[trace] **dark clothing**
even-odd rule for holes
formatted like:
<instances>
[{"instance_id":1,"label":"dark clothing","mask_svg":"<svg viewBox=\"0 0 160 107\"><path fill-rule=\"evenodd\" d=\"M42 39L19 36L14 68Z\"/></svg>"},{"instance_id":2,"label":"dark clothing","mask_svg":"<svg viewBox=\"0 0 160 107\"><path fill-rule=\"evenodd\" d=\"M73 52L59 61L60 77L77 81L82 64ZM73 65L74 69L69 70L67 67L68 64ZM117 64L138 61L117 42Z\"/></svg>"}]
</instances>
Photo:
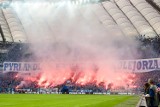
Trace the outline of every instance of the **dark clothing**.
<instances>
[{"instance_id":1,"label":"dark clothing","mask_svg":"<svg viewBox=\"0 0 160 107\"><path fill-rule=\"evenodd\" d=\"M155 85L151 85L149 91L150 98L150 102L149 107L158 107L158 102L157 91L156 93L157 87Z\"/></svg>"},{"instance_id":2,"label":"dark clothing","mask_svg":"<svg viewBox=\"0 0 160 107\"><path fill-rule=\"evenodd\" d=\"M61 94L69 94L69 90L67 86L64 85L62 88L61 92L63 93Z\"/></svg>"},{"instance_id":3,"label":"dark clothing","mask_svg":"<svg viewBox=\"0 0 160 107\"><path fill-rule=\"evenodd\" d=\"M149 83L148 83L145 84L144 95L150 94L149 93L150 88ZM147 106L148 107L149 107L150 103L150 98L149 97L145 97L146 102ZM148 86L146 85L148 84Z\"/></svg>"},{"instance_id":4,"label":"dark clothing","mask_svg":"<svg viewBox=\"0 0 160 107\"><path fill-rule=\"evenodd\" d=\"M150 98L149 97L145 97L147 106L151 105L150 104ZM145 89L144 95L150 94L149 93L149 88Z\"/></svg>"},{"instance_id":5,"label":"dark clothing","mask_svg":"<svg viewBox=\"0 0 160 107\"><path fill-rule=\"evenodd\" d=\"M149 94L149 88L147 88L146 90L145 88L144 95Z\"/></svg>"},{"instance_id":6,"label":"dark clothing","mask_svg":"<svg viewBox=\"0 0 160 107\"><path fill-rule=\"evenodd\" d=\"M160 88L160 84L156 84L158 85L156 86Z\"/></svg>"},{"instance_id":7,"label":"dark clothing","mask_svg":"<svg viewBox=\"0 0 160 107\"><path fill-rule=\"evenodd\" d=\"M157 87L158 91L158 100L160 103L160 84L157 84L158 89Z\"/></svg>"}]
</instances>

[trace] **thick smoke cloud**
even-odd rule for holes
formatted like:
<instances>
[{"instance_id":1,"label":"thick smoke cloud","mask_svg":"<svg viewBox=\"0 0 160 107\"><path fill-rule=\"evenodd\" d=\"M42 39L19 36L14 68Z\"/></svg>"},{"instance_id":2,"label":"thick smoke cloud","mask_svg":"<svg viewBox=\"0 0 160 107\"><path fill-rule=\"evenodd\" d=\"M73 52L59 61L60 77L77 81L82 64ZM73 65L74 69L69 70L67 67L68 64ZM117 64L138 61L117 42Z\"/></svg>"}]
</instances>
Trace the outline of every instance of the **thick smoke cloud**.
<instances>
[{"instance_id":1,"label":"thick smoke cloud","mask_svg":"<svg viewBox=\"0 0 160 107\"><path fill-rule=\"evenodd\" d=\"M30 44L30 48L34 55L37 61L42 62L43 66L42 68L41 77L37 80L39 85L43 86L47 86L51 85L53 86L64 83L68 79L72 79L75 83L80 84L84 84L92 82L98 84L101 82L105 82L105 86L110 83L121 84L126 84L125 82L128 78L128 73L115 70L113 66L118 60L123 59L133 59L140 56L137 53L136 49L138 44L135 39L130 37L124 36L119 27L113 29L109 29L105 28L103 24L101 24L89 5L74 5L66 2L54 4L45 2L41 3L39 2L35 3L27 2L23 3L17 2L19 3L13 2L12 5L23 25L27 35L28 41L31 45ZM133 81L130 80L128 84L129 84Z\"/></svg>"}]
</instances>

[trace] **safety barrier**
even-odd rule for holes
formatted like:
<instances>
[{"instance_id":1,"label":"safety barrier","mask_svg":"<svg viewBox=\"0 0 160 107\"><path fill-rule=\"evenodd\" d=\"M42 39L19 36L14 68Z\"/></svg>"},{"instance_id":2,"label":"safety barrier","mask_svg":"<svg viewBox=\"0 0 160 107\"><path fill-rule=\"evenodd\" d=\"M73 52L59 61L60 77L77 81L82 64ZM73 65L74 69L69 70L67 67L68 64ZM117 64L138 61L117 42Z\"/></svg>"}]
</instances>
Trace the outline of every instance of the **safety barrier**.
<instances>
[{"instance_id":1,"label":"safety barrier","mask_svg":"<svg viewBox=\"0 0 160 107\"><path fill-rule=\"evenodd\" d=\"M146 100L144 96L142 96L139 101L136 107L147 107L147 105Z\"/></svg>"}]
</instances>

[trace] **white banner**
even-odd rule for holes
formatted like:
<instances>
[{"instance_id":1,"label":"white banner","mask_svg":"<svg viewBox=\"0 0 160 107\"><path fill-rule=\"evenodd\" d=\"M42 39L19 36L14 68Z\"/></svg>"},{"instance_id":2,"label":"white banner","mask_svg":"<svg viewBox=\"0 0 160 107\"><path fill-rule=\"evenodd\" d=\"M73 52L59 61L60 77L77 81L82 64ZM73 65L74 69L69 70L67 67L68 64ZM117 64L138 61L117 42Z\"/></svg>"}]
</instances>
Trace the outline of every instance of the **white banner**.
<instances>
[{"instance_id":1,"label":"white banner","mask_svg":"<svg viewBox=\"0 0 160 107\"><path fill-rule=\"evenodd\" d=\"M117 70L125 70L133 72L146 72L156 70L160 70L160 58L152 58L150 59L146 59L130 60L123 60L117 61L116 60L117 64L115 64ZM31 71L40 71L42 66L43 66L43 63L35 62L4 62L3 65L3 72L14 72ZM68 65L70 67L74 66L74 64L80 66L82 66L88 64L88 65L90 64L84 62L82 63L67 64L65 63L57 63L55 62L50 64L51 66L56 68L57 69L63 68L67 68L66 66ZM90 66L91 65L92 65L91 63ZM105 62L104 63L105 65Z\"/></svg>"},{"instance_id":2,"label":"white banner","mask_svg":"<svg viewBox=\"0 0 160 107\"><path fill-rule=\"evenodd\" d=\"M133 71L138 72L146 72L156 70L160 70L160 58L152 58L150 59L146 59L132 60L120 60L122 61L118 62L118 66L117 69L122 69L131 71L135 72Z\"/></svg>"},{"instance_id":3,"label":"white banner","mask_svg":"<svg viewBox=\"0 0 160 107\"><path fill-rule=\"evenodd\" d=\"M3 72L15 72L30 71L39 71L40 69L40 63L36 62L4 62L3 65Z\"/></svg>"}]
</instances>

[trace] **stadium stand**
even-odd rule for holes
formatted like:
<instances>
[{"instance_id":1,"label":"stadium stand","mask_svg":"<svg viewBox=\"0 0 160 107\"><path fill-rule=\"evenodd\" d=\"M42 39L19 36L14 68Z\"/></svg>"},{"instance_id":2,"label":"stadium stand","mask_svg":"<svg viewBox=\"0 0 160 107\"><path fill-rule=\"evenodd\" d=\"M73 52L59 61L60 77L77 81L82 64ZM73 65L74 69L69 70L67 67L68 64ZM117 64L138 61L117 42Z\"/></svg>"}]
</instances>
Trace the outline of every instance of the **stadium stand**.
<instances>
[{"instance_id":1,"label":"stadium stand","mask_svg":"<svg viewBox=\"0 0 160 107\"><path fill-rule=\"evenodd\" d=\"M126 36L131 37L135 37L141 35L145 35L145 37L143 38L151 38L153 39L143 39L142 41L149 51L148 46L149 43L157 51L158 55L155 56L158 57L160 51L159 40L160 39L154 37L157 37L160 33L160 13L150 4L144 0L112 0L110 1L104 1L101 3L86 5L85 5L78 9L80 10L82 16L79 18L85 18L88 22L92 18L97 21L90 23L99 23L107 29L113 29L117 27L117 26L121 28L122 31ZM6 42L16 43L20 43L20 44L7 44L6 48L11 46L8 45L12 45L13 46L11 47L7 55L9 56L4 55L2 51L1 54L0 62L8 61L18 61L22 58L23 54L23 49L22 51L23 44L21 44L22 43L26 43L27 41L27 35L25 34L30 34L28 28L27 30L28 25L26 24L29 20L30 23L37 24L37 26L42 25L37 22L38 18L39 17L33 17L34 14L30 14L31 10L26 10L27 15L25 14L28 19L27 20L22 17L16 13L15 8L13 8L9 6L10 7L1 8L0 11L0 23L4 37ZM147 78L154 77L157 81L160 77L159 72L157 71L151 71L153 72L144 73L140 73L136 74L136 80L132 83L137 86L138 86L137 90L142 90L142 85L149 79ZM7 78L1 76L0 79L0 83L2 87L4 90L1 89L1 92L6 92L11 85L14 87L21 82L18 80L15 81L13 78L9 81ZM43 18L41 19L40 19L42 24L45 29L46 32L56 33L54 31L54 25L51 25L53 24L48 22ZM77 88L77 90L83 88L84 89L94 88L96 92L97 91L102 91L103 89L96 86L92 84L92 85L84 87L80 86L75 86L71 87L72 89ZM149 56L148 54L144 53L144 58L149 57L156 57L153 55ZM156 5L160 6L160 1L158 0L154 0L154 3L156 3ZM42 32L41 36L43 36L43 31L44 29L38 29L34 28L38 31L38 30ZM0 38L0 42L4 41L1 34ZM36 83L35 83L30 86L36 88ZM92 17L87 17L89 16L87 15L94 16ZM0 0L0 4L3 0ZM52 15L52 11L48 11L51 13ZM61 22L64 19L60 19ZM15 1L17 0L13 0L13 2ZM53 8L55 9L54 5ZM86 10L86 12L83 11ZM53 16L50 17L53 18ZM52 34L47 34L50 35ZM20 54L17 53L22 53Z\"/></svg>"}]
</instances>

